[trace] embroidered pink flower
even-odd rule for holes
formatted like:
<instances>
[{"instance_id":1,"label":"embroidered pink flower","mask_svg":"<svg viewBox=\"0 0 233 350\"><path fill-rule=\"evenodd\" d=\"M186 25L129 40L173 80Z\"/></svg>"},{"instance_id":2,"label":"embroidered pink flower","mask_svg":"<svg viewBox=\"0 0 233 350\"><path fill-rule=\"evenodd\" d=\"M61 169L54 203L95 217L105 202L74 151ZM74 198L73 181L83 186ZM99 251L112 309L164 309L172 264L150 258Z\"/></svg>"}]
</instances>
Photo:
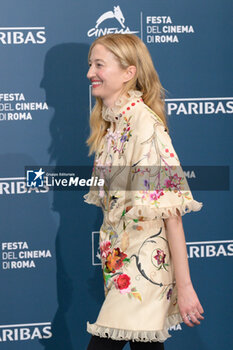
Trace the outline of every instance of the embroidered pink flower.
<instances>
[{"instance_id":1,"label":"embroidered pink flower","mask_svg":"<svg viewBox=\"0 0 233 350\"><path fill-rule=\"evenodd\" d=\"M102 243L101 241L100 248L101 256L102 258L106 258L111 251L110 246L111 246L111 242L109 241L103 241Z\"/></svg>"},{"instance_id":2,"label":"embroidered pink flower","mask_svg":"<svg viewBox=\"0 0 233 350\"><path fill-rule=\"evenodd\" d=\"M163 250L159 249L157 249L157 255L154 256L154 257L157 261L158 265L164 264L165 263L165 259L166 255Z\"/></svg>"},{"instance_id":3,"label":"embroidered pink flower","mask_svg":"<svg viewBox=\"0 0 233 350\"><path fill-rule=\"evenodd\" d=\"M156 191L150 194L150 199L153 200L157 200L158 199L158 195L157 195Z\"/></svg>"},{"instance_id":4,"label":"embroidered pink flower","mask_svg":"<svg viewBox=\"0 0 233 350\"><path fill-rule=\"evenodd\" d=\"M130 277L126 274L122 274L115 278L114 280L116 288L119 289L121 294L125 294L131 292L130 285Z\"/></svg>"},{"instance_id":5,"label":"embroidered pink flower","mask_svg":"<svg viewBox=\"0 0 233 350\"><path fill-rule=\"evenodd\" d=\"M157 190L155 191L150 194L150 199L153 200L157 200L161 197L160 196L164 194L163 191L164 190Z\"/></svg>"}]
</instances>

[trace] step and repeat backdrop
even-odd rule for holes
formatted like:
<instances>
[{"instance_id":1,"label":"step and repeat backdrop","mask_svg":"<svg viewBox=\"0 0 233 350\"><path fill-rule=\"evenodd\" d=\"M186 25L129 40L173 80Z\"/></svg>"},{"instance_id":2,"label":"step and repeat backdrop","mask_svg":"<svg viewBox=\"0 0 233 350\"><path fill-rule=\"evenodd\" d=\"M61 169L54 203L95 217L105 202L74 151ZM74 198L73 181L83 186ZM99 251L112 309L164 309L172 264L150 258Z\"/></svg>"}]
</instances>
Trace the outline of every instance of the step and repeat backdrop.
<instances>
[{"instance_id":1,"label":"step and repeat backdrop","mask_svg":"<svg viewBox=\"0 0 233 350\"><path fill-rule=\"evenodd\" d=\"M232 348L233 295L232 270L233 242L232 231L232 188L231 175L233 162L232 149L233 106L232 75L232 14L233 6L231 0L198 0L194 1L176 0L117 1L65 0L35 1L22 0L2 0L0 15L0 235L0 349L5 350L84 350L91 336L86 331L86 321L94 322L104 298L103 282L99 256L98 238L102 217L101 209L82 202L85 190L53 191L50 183L42 182L42 173L49 167L51 172L61 166L64 172L70 167L92 166L93 158L88 157L88 150L85 143L89 133L89 114L94 102L91 97L89 83L86 77L88 68L87 57L89 46L98 36L110 33L133 33L143 40L151 53L154 63L166 92L166 101L168 122L173 143L183 166L189 166L186 176L189 182L204 179L205 185L194 188L193 194L196 200L203 202L203 210L183 216L189 260L193 283L205 311L205 319L200 326L191 329L182 324L170 329L171 338L166 341L166 349L216 350L223 346L228 349Z\"/></svg>"}]
</instances>

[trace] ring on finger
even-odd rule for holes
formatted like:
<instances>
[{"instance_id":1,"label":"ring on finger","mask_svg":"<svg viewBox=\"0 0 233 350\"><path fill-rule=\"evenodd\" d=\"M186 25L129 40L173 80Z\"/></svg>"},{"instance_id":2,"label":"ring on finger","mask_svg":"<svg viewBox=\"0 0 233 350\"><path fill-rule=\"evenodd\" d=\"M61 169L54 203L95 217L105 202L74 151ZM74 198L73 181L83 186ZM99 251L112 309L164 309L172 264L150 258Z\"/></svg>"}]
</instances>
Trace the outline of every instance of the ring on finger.
<instances>
[{"instance_id":1,"label":"ring on finger","mask_svg":"<svg viewBox=\"0 0 233 350\"><path fill-rule=\"evenodd\" d=\"M188 318L189 321L191 321L191 318L189 314L187 314L182 317L184 318Z\"/></svg>"}]
</instances>

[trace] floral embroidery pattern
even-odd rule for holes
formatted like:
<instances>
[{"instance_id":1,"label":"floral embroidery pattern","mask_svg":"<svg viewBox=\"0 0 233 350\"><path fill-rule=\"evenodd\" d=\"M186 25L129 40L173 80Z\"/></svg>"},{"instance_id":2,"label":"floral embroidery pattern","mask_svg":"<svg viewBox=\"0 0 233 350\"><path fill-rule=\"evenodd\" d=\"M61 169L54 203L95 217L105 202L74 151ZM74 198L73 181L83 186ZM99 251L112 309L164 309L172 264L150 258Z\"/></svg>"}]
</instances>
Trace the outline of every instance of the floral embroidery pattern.
<instances>
[{"instance_id":1,"label":"floral embroidery pattern","mask_svg":"<svg viewBox=\"0 0 233 350\"><path fill-rule=\"evenodd\" d=\"M176 173L172 176L168 176L170 177L166 179L164 184L166 188L170 188L169 189L173 188L177 188L181 185L182 179L182 177L178 177L177 173Z\"/></svg>"},{"instance_id":2,"label":"floral embroidery pattern","mask_svg":"<svg viewBox=\"0 0 233 350\"><path fill-rule=\"evenodd\" d=\"M170 265L166 263L165 264L165 259L166 255L163 250L159 249L157 249L157 255L154 256L154 259L157 261L158 269L159 270L163 268L167 271L167 268L166 267Z\"/></svg>"},{"instance_id":3,"label":"floral embroidery pattern","mask_svg":"<svg viewBox=\"0 0 233 350\"><path fill-rule=\"evenodd\" d=\"M127 255L122 252L121 252L119 248L114 248L113 250L109 252L107 256L105 265L106 267L106 272L110 272L114 273L123 266L123 262Z\"/></svg>"},{"instance_id":4,"label":"floral embroidery pattern","mask_svg":"<svg viewBox=\"0 0 233 350\"><path fill-rule=\"evenodd\" d=\"M110 152L110 148L112 147L114 148L117 141L120 135L120 131L111 132L110 129L107 129L107 133L106 137L108 142L107 143L108 147L107 145L108 152Z\"/></svg>"},{"instance_id":5,"label":"floral embroidery pattern","mask_svg":"<svg viewBox=\"0 0 233 350\"><path fill-rule=\"evenodd\" d=\"M137 268L140 273L140 275L146 279L148 281L153 284L163 288L160 294L160 301L164 296L165 294L168 289L171 290L167 295L167 299L169 300L171 296L172 291L171 286L175 284L173 283L165 284L161 282L156 281L149 276L145 271L140 260L141 250L142 252L143 247L147 245L148 243L157 244L157 241L154 239L161 236L162 228L160 228L159 232L149 237L143 241L137 253L138 254L131 255L130 260L134 257L136 260L136 264ZM152 257L156 260L157 264L158 265L155 265L152 260L152 264L156 267L157 271L162 269L162 268L168 272L167 268L169 264L165 262L166 255L162 249L156 249L157 254ZM165 239L161 237L163 240Z\"/></svg>"},{"instance_id":6,"label":"floral embroidery pattern","mask_svg":"<svg viewBox=\"0 0 233 350\"><path fill-rule=\"evenodd\" d=\"M102 258L106 258L110 252L111 250L110 251L111 242L109 241L104 241L100 243L100 250L101 256Z\"/></svg>"},{"instance_id":7,"label":"floral embroidery pattern","mask_svg":"<svg viewBox=\"0 0 233 350\"><path fill-rule=\"evenodd\" d=\"M127 274L120 271L124 265L130 263L130 259L126 256L128 255L122 251L119 247L111 249L111 241L110 240L106 241L102 241L100 244L100 251L102 262L104 267L103 272L105 286L107 289L110 284L110 280L114 282L115 288L119 290L120 294L127 294L130 298L133 297L141 301L142 301L141 294L137 291L136 287L131 287L131 278ZM126 232L124 232L122 239L121 245L128 247L128 236ZM115 233L110 236L115 236Z\"/></svg>"},{"instance_id":8,"label":"floral embroidery pattern","mask_svg":"<svg viewBox=\"0 0 233 350\"><path fill-rule=\"evenodd\" d=\"M120 275L114 279L114 280L116 287L117 288L119 289L121 294L123 294L131 292L130 285L130 277L126 274L122 274Z\"/></svg>"},{"instance_id":9,"label":"floral embroidery pattern","mask_svg":"<svg viewBox=\"0 0 233 350\"><path fill-rule=\"evenodd\" d=\"M179 161L174 151L171 151L156 135L156 130L150 139L144 142L147 146L147 150L141 158L137 162L132 165L132 181L134 181L137 175L137 181L141 180L144 186L145 190L139 190L135 198L143 203L145 202L156 207L159 207L161 197L165 195L168 192L173 192L178 197L182 197L182 200L191 200L190 191L184 191L187 184L184 174L181 170ZM155 159L158 157L154 170L147 167L140 166L141 163L147 161L150 165L151 159ZM174 158L177 164L174 166ZM173 162L170 163L170 158ZM158 150L162 149L162 151Z\"/></svg>"},{"instance_id":10,"label":"floral embroidery pattern","mask_svg":"<svg viewBox=\"0 0 233 350\"><path fill-rule=\"evenodd\" d=\"M141 294L137 291L136 287L131 288L130 285L130 277L126 274L121 274L116 278L114 280L117 290L118 288L121 294L126 294L130 297L129 298L133 297L139 300L139 301L143 301L142 300Z\"/></svg>"},{"instance_id":11,"label":"floral embroidery pattern","mask_svg":"<svg viewBox=\"0 0 233 350\"><path fill-rule=\"evenodd\" d=\"M108 144L108 153L110 150L110 148L112 148L114 153L123 154L125 150L126 146L126 144L132 136L132 132L131 128L130 123L131 116L129 117L124 116L124 122L122 131L116 130L115 132L111 132L109 128L107 131L108 131L106 138L107 136Z\"/></svg>"}]
</instances>

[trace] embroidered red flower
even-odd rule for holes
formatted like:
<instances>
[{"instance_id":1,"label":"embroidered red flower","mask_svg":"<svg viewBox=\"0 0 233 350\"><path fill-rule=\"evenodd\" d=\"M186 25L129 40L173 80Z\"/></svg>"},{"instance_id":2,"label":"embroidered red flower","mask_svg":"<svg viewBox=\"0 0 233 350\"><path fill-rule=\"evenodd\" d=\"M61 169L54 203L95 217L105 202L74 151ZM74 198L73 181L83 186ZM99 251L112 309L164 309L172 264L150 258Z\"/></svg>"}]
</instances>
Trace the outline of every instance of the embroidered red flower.
<instances>
[{"instance_id":1,"label":"embroidered red flower","mask_svg":"<svg viewBox=\"0 0 233 350\"><path fill-rule=\"evenodd\" d=\"M181 183L182 177L178 177L178 175L176 172L173 176L169 176L169 178L165 180L165 183L164 183L167 189L168 188L173 188L179 186Z\"/></svg>"},{"instance_id":2,"label":"embroidered red flower","mask_svg":"<svg viewBox=\"0 0 233 350\"><path fill-rule=\"evenodd\" d=\"M176 172L172 177L172 181L174 186L180 185L182 178L181 176L180 178Z\"/></svg>"},{"instance_id":3,"label":"embroidered red flower","mask_svg":"<svg viewBox=\"0 0 233 350\"><path fill-rule=\"evenodd\" d=\"M120 269L123 265L123 261L127 256L128 255L122 252L121 252L119 248L115 248L112 250L113 251L108 253L105 264L109 272L114 273L115 273L116 270Z\"/></svg>"},{"instance_id":4,"label":"embroidered red flower","mask_svg":"<svg viewBox=\"0 0 233 350\"><path fill-rule=\"evenodd\" d=\"M126 274L122 274L115 278L114 280L116 288L118 288L122 294L129 293L131 291L130 288L130 277Z\"/></svg>"},{"instance_id":5,"label":"embroidered red flower","mask_svg":"<svg viewBox=\"0 0 233 350\"><path fill-rule=\"evenodd\" d=\"M172 183L170 179L166 179L165 181L165 185L167 189L168 188L172 187Z\"/></svg>"}]
</instances>

